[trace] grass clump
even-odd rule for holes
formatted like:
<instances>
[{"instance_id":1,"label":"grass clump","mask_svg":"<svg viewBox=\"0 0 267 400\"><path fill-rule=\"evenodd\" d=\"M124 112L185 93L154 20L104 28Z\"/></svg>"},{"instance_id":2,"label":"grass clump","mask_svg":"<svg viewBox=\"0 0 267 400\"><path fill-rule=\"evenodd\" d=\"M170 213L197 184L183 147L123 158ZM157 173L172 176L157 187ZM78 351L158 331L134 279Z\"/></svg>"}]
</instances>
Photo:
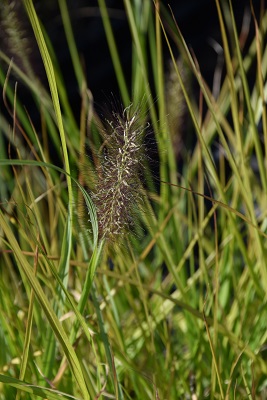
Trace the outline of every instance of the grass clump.
<instances>
[{"instance_id":1,"label":"grass clump","mask_svg":"<svg viewBox=\"0 0 267 400\"><path fill-rule=\"evenodd\" d=\"M0 117L0 202L1 263L0 272L0 399L95 399L99 398L132 399L265 399L267 390L266 339L266 290L267 286L266 251L267 128L266 121L266 47L267 14L263 7L258 20L251 7L252 22L250 28L254 33L244 47L242 32L238 32L231 3L215 1L224 52L225 76L213 92L205 81L195 56L190 51L170 11L160 2L124 2L124 10L132 37L132 88L127 86L106 3L99 0L100 11L123 102L121 110L112 109L101 119L95 109L77 52L69 14L65 2L58 2L81 98L80 122L74 117L53 48L30 0L24 0L24 6L43 60L49 85L49 92L40 82L32 67L28 76L25 65L1 52L0 77L4 101ZM145 147L148 122L150 135L155 134L159 166L156 178ZM26 111L20 98L22 90L28 90L38 111L40 124L31 122L31 110ZM168 46L171 63L170 78L163 62L163 44ZM80 225L73 222L83 201L86 208L86 218ZM20 35L16 29L10 33L13 44ZM194 98L192 81L200 96ZM85 157L84 148L89 148L90 157ZM186 119L186 130L179 122ZM150 95L155 90L156 102ZM181 56L177 63L177 48Z\"/></svg>"}]
</instances>

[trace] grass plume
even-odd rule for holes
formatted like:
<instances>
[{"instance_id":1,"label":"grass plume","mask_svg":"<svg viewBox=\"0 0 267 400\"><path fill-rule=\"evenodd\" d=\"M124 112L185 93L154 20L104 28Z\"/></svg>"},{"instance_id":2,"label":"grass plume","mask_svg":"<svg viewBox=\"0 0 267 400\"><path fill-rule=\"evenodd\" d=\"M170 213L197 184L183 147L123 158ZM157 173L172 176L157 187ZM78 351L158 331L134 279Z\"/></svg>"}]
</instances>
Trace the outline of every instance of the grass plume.
<instances>
[{"instance_id":1,"label":"grass plume","mask_svg":"<svg viewBox=\"0 0 267 400\"><path fill-rule=\"evenodd\" d=\"M34 77L33 67L30 59L32 55L35 43L30 39L28 29L30 27L26 17L22 2L16 1L11 1L3 0L0 4L0 22L1 26L0 35L0 39L2 43L2 49L10 58L14 59L14 62L29 76Z\"/></svg>"},{"instance_id":2,"label":"grass plume","mask_svg":"<svg viewBox=\"0 0 267 400\"><path fill-rule=\"evenodd\" d=\"M143 136L147 126L141 121L140 114L140 110L135 110L131 104L121 112L117 111L113 111L110 119L106 119L106 126L103 131L104 141L101 158L100 165L98 169L98 179L95 190L92 196L96 207L98 219L100 237L108 240L117 238L127 231L133 223L133 211L140 198L140 185L139 172L142 166L143 156Z\"/></svg>"}]
</instances>

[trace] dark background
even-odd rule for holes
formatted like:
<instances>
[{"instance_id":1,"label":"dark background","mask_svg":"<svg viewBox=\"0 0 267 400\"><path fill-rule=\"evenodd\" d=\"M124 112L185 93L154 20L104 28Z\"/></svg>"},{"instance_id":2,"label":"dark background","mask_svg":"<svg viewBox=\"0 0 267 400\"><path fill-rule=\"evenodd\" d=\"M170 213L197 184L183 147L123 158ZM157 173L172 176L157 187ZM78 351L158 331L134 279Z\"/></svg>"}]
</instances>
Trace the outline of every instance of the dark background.
<instances>
[{"instance_id":1,"label":"dark background","mask_svg":"<svg viewBox=\"0 0 267 400\"><path fill-rule=\"evenodd\" d=\"M75 38L80 56L86 73L88 86L92 92L95 102L101 104L112 92L115 98L119 98L119 92L98 6L98 2L94 0L68 0L67 2ZM220 31L215 0L166 0L161 3L166 6L170 5L182 33L187 43L193 50L198 60L203 75L211 87L218 57L210 41L221 43ZM69 97L75 115L79 120L80 108L80 98L78 86L75 77L57 2L57 1L34 1L37 13L47 32L54 47L57 58L59 62ZM106 0L110 13L113 30L118 47L123 70L126 74L129 86L131 81L131 38L127 18L124 12L123 1L113 0ZM35 40L21 1L15 1L13 8L16 12L18 24L17 29L22 31L22 37L26 39L29 49L28 54L35 73L39 76L43 83L46 84L46 76ZM10 45L7 29L2 16L0 20L1 26L0 33L1 49L11 57L20 65L19 57ZM245 12L250 10L249 0L233 0L233 4L237 26L240 31ZM19 87L18 93L34 121L34 105L31 113L31 106L28 93ZM257 15L259 15L261 0L254 0L253 4ZM167 47L164 47L166 66L170 57ZM250 20L250 35L254 35L253 21ZM10 2L0 4L0 12Z\"/></svg>"},{"instance_id":2,"label":"dark background","mask_svg":"<svg viewBox=\"0 0 267 400\"><path fill-rule=\"evenodd\" d=\"M101 101L103 97L111 92L118 94L118 89L112 64L98 7L98 2L89 0L73 0L68 2L75 37L79 52L83 59L87 74L88 84L96 101ZM166 7L170 6L175 16L176 20L187 43L193 50L199 62L203 75L210 84L212 81L217 61L217 55L211 44L212 40L221 43L220 31L215 0L166 0L162 2ZM43 2L37 8L55 48L71 97L76 97L77 89L73 80L74 76L61 22L59 16L59 12L55 7L55 2L51 2L49 7L47 2ZM130 83L131 71L131 41L127 18L124 13L123 2L116 0L108 0L106 5L111 11L113 31L117 42L123 68ZM245 12L250 9L249 0L234 0L233 4L237 25L240 31ZM259 15L260 1L254 0L253 4L256 12ZM165 45L165 62L170 58L168 50ZM253 27L253 21L250 21L251 27Z\"/></svg>"}]
</instances>

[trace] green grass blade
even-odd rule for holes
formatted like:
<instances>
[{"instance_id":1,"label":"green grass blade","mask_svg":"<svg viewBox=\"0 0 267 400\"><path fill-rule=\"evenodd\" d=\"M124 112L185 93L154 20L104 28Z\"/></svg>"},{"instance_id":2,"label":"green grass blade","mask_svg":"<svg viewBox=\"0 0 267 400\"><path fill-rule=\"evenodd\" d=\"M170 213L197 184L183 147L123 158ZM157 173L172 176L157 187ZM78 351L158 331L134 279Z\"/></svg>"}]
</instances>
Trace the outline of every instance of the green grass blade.
<instances>
[{"instance_id":1,"label":"green grass blade","mask_svg":"<svg viewBox=\"0 0 267 400\"><path fill-rule=\"evenodd\" d=\"M43 36L36 12L35 11L32 0L23 0L30 20L32 25L41 54L46 72L50 88L53 103L58 125L63 153L65 166L67 174L67 180L69 195L69 208L71 216L72 216L73 199L71 179L70 178L70 170L68 154L66 140L64 130L62 117L61 113L56 80L52 62Z\"/></svg>"},{"instance_id":2,"label":"green grass blade","mask_svg":"<svg viewBox=\"0 0 267 400\"><path fill-rule=\"evenodd\" d=\"M59 0L59 5L61 13L64 28L67 39L68 44L68 48L70 52L71 57L77 81L79 86L80 92L82 91L82 86L85 80L81 65L79 56L75 42L71 25L71 23L68 11L67 4L64 0Z\"/></svg>"},{"instance_id":3,"label":"green grass blade","mask_svg":"<svg viewBox=\"0 0 267 400\"><path fill-rule=\"evenodd\" d=\"M23 350L19 379L22 381L24 380L27 366L30 347L31 336L32 332L33 314L34 299L35 297L33 289L31 289L30 297L28 314L26 330L24 343ZM16 400L20 400L20 392L18 392L16 398ZM36 253L35 263L37 263L38 258ZM36 269L36 264L35 267Z\"/></svg>"},{"instance_id":4,"label":"green grass blade","mask_svg":"<svg viewBox=\"0 0 267 400\"><path fill-rule=\"evenodd\" d=\"M226 204L227 203L224 191L217 173L215 165L208 148L201 128L199 124L190 100L188 93L182 80L181 74L177 68L172 49L164 27L161 20L162 27L170 52L173 62L176 67L177 77L181 86L190 115L198 136L202 149L205 161L210 175L215 184L222 202ZM209 97L202 78L201 75L196 67L191 55L180 32L179 31L179 36L183 42L184 48L196 77L197 78L207 104L213 116L220 137L224 144L224 149L230 150L225 139L216 114L216 111ZM255 272L254 267L249 259L247 252L240 234L231 215L228 213L234 233L247 264L251 272L255 286L262 297L264 292L259 283ZM251 195L251 191L245 187L236 164L236 162L231 152L229 150L229 160L237 178L245 200L247 202L250 212L250 216L254 225L256 225L255 216L252 210L253 210ZM265 272L263 281L264 285L267 285L267 281L266 272ZM236 119L237 125L236 108L232 105ZM230 62L230 56L229 58L229 64ZM239 124L238 126L238 132L239 130Z\"/></svg>"},{"instance_id":5,"label":"green grass blade","mask_svg":"<svg viewBox=\"0 0 267 400\"><path fill-rule=\"evenodd\" d=\"M267 193L267 180L266 169L264 163L262 151L258 131L256 125L255 117L255 113L252 108L251 101L251 96L249 91L249 87L245 71L244 64L242 57L238 38L236 25L233 10L231 1L229 1L233 29L236 48L239 65L241 76L244 92L250 123L251 128L253 135L255 147L260 174L261 180L265 193Z\"/></svg>"},{"instance_id":6,"label":"green grass blade","mask_svg":"<svg viewBox=\"0 0 267 400\"><path fill-rule=\"evenodd\" d=\"M100 333L104 346L107 360L109 367L110 372L114 375L114 377L112 381L114 386L115 398L119 400L123 400L124 398L123 393L121 389L120 384L118 381L118 377L116 375L116 367L115 367L112 354L109 341L101 311L97 300L95 287L93 287L92 293L94 305L96 310L97 317L100 329Z\"/></svg>"},{"instance_id":7,"label":"green grass blade","mask_svg":"<svg viewBox=\"0 0 267 400\"><path fill-rule=\"evenodd\" d=\"M67 336L44 293L39 282L34 275L32 269L24 255L23 255L15 237L12 231L6 221L1 211L0 214L0 224L19 263L19 267L29 282L34 291L37 298L52 328L60 343L69 362L70 367L83 395L84 399L90 399L83 377L81 368L77 357L72 346L71 345Z\"/></svg>"},{"instance_id":8,"label":"green grass blade","mask_svg":"<svg viewBox=\"0 0 267 400\"><path fill-rule=\"evenodd\" d=\"M119 86L122 99L123 103L124 103L125 107L129 105L130 101L129 93L127 87L119 56L114 36L111 25L105 0L98 0L100 13L101 13L102 20L106 34L106 36L110 52L114 67Z\"/></svg>"},{"instance_id":9,"label":"green grass blade","mask_svg":"<svg viewBox=\"0 0 267 400\"><path fill-rule=\"evenodd\" d=\"M0 374L0 382L7 385L11 386L31 395L38 396L45 399L50 400L70 399L75 400L81 400L76 397L63 393L57 390L44 388L33 385L25 382L5 375ZM34 399L36 398L35 396Z\"/></svg>"}]
</instances>

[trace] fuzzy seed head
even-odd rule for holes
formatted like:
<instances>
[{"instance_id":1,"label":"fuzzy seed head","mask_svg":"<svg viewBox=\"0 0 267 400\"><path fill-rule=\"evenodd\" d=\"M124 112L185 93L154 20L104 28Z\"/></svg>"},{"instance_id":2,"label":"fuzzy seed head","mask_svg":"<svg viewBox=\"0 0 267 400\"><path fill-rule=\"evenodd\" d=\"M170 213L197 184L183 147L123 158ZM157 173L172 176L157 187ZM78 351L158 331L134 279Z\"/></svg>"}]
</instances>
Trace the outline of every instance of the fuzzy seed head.
<instances>
[{"instance_id":1,"label":"fuzzy seed head","mask_svg":"<svg viewBox=\"0 0 267 400\"><path fill-rule=\"evenodd\" d=\"M184 129L183 129L185 117L186 110L186 106L181 86L178 79L174 63L170 61L169 73L166 78L165 93L165 98L167 109L168 114L167 118L172 141L175 154L177 160L180 159L183 152L183 139ZM189 92L189 73L185 66L181 60L177 60L177 66L176 66L179 70L182 77L183 82Z\"/></svg>"},{"instance_id":2,"label":"fuzzy seed head","mask_svg":"<svg viewBox=\"0 0 267 400\"><path fill-rule=\"evenodd\" d=\"M117 112L113 112L111 120L107 120L107 129L103 132L106 145L101 158L101 165L98 172L98 181L94 192L92 196L97 210L100 237L113 240L127 231L133 223L133 209L136 205L140 197L138 172L142 165L142 137L146 127L140 121L140 116L138 112L132 112L132 107L130 106L121 113Z\"/></svg>"}]
</instances>

